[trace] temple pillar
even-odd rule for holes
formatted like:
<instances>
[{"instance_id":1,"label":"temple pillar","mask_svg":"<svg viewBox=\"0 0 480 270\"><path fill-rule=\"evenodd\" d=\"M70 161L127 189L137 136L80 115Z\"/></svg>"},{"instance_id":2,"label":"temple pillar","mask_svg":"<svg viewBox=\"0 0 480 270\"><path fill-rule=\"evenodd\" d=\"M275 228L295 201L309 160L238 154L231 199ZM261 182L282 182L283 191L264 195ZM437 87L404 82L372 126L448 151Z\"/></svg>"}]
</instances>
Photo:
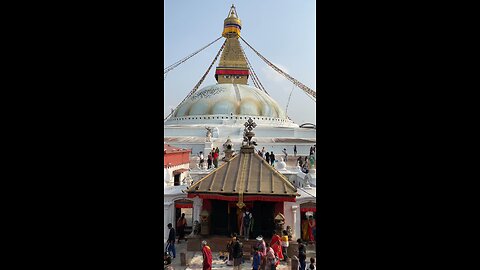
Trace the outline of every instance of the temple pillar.
<instances>
[{"instance_id":1,"label":"temple pillar","mask_svg":"<svg viewBox=\"0 0 480 270\"><path fill-rule=\"evenodd\" d=\"M202 211L203 201L202 199L197 196L193 198L193 211L192 216L193 214L193 220L195 221L199 221L200 223L200 212Z\"/></svg>"},{"instance_id":2,"label":"temple pillar","mask_svg":"<svg viewBox=\"0 0 480 270\"><path fill-rule=\"evenodd\" d=\"M300 226L299 222L297 222L297 214L298 206L293 204L291 210L292 208L293 225L292 229L293 231L292 236L295 240L299 238L298 236L297 238L297 232L300 232ZM301 220L300 217L298 220ZM299 233L300 236L301 233Z\"/></svg>"}]
</instances>

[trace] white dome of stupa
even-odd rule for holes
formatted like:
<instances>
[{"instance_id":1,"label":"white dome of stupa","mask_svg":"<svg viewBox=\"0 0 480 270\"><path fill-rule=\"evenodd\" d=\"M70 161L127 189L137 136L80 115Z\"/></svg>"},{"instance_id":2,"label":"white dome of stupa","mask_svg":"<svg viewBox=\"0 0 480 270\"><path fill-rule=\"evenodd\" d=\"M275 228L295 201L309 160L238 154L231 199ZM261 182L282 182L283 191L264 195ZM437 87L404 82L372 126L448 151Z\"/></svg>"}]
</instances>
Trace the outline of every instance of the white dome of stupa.
<instances>
[{"instance_id":1,"label":"white dome of stupa","mask_svg":"<svg viewBox=\"0 0 480 270\"><path fill-rule=\"evenodd\" d=\"M241 84L229 84L225 83L207 86L199 90L180 105L169 119L165 123L166 125L186 121L193 124L200 124L214 120L240 119L241 118L250 117L260 123L264 121L288 124L294 124L288 118L284 110L280 107L276 101L264 92L252 86Z\"/></svg>"}]
</instances>

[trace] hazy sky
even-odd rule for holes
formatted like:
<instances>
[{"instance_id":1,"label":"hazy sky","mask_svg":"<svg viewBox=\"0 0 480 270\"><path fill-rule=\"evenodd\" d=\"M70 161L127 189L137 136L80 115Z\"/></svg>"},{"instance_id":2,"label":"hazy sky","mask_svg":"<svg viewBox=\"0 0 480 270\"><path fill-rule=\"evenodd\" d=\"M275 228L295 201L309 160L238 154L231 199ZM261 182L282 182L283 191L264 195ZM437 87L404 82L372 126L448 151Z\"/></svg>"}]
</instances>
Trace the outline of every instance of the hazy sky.
<instances>
[{"instance_id":1,"label":"hazy sky","mask_svg":"<svg viewBox=\"0 0 480 270\"><path fill-rule=\"evenodd\" d=\"M241 35L249 44L275 65L313 90L318 92L316 85L316 0L231 0L227 1L217 0L164 0L164 68L194 52L221 36L224 20L227 16L231 5L235 5L237 13L242 23ZM214 58L224 40L223 38L168 73L164 82L165 88L164 97L164 116L168 115L170 108L175 108L194 87L203 75ZM270 67L253 52L244 42L240 41L253 68L266 90L278 103L285 110L293 84ZM294 122L298 124L309 122L316 123L315 110L316 103L296 86L290 100L287 113ZM217 60L199 89L216 83L214 75L219 59ZM249 85L254 86L252 82L249 78Z\"/></svg>"}]
</instances>

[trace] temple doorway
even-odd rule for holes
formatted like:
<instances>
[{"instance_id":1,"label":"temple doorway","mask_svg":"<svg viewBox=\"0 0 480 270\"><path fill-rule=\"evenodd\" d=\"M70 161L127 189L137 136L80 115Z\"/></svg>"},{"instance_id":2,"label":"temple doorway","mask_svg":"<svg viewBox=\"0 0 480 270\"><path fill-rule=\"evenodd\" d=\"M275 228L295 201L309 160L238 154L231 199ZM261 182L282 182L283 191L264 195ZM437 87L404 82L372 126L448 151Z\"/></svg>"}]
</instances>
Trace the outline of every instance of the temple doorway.
<instances>
[{"instance_id":1,"label":"temple doorway","mask_svg":"<svg viewBox=\"0 0 480 270\"><path fill-rule=\"evenodd\" d=\"M228 226L229 228L228 219L228 202L226 201L216 200L212 200L212 207L210 219L211 229L211 234L218 235L229 235Z\"/></svg>"},{"instance_id":2,"label":"temple doorway","mask_svg":"<svg viewBox=\"0 0 480 270\"><path fill-rule=\"evenodd\" d=\"M272 234L275 227L274 222L274 218L275 202L264 202L260 201L253 203L253 208L251 209L253 216L254 221L253 228L253 233L252 238L256 238L258 235L262 235L265 238L271 238Z\"/></svg>"},{"instance_id":3,"label":"temple doorway","mask_svg":"<svg viewBox=\"0 0 480 270\"><path fill-rule=\"evenodd\" d=\"M189 200L183 199L182 199L180 200L175 201L175 227L178 233L178 231L177 222L183 213L184 215L185 213L185 218L187 223L185 229L185 235L189 235L192 231L193 219L193 202Z\"/></svg>"}]
</instances>

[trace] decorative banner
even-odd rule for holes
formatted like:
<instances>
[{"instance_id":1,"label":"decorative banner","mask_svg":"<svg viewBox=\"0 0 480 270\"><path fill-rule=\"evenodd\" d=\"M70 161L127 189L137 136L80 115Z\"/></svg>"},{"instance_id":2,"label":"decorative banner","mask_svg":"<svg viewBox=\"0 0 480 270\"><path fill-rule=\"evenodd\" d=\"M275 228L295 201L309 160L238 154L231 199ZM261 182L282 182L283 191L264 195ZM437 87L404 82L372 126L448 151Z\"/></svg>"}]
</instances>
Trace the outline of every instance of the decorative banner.
<instances>
[{"instance_id":1,"label":"decorative banner","mask_svg":"<svg viewBox=\"0 0 480 270\"><path fill-rule=\"evenodd\" d=\"M316 212L316 208L313 208L307 207L305 208L301 208L300 211L303 212Z\"/></svg>"},{"instance_id":2,"label":"decorative banner","mask_svg":"<svg viewBox=\"0 0 480 270\"><path fill-rule=\"evenodd\" d=\"M193 204L191 203L175 203L175 208L193 208Z\"/></svg>"},{"instance_id":3,"label":"decorative banner","mask_svg":"<svg viewBox=\"0 0 480 270\"><path fill-rule=\"evenodd\" d=\"M244 70L226 69L217 69L215 73L215 74L220 75L249 75L249 70Z\"/></svg>"}]
</instances>

